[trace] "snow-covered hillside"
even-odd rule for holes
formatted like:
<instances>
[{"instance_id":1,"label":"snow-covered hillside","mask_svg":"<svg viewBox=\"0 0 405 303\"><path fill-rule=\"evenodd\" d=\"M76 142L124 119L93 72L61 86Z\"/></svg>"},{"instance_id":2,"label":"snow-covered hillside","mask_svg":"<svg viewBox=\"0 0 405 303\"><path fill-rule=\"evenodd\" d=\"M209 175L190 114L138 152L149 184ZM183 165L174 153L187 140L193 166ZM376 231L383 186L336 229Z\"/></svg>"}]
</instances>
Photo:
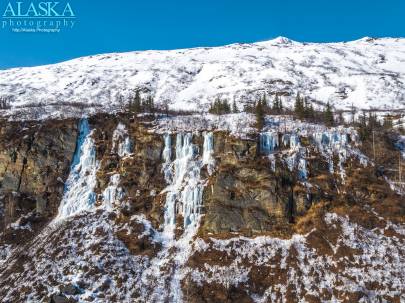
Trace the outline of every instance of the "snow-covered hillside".
<instances>
[{"instance_id":1,"label":"snow-covered hillside","mask_svg":"<svg viewBox=\"0 0 405 303\"><path fill-rule=\"evenodd\" d=\"M230 101L236 100L241 107L244 103L254 100L265 92L269 95L282 94L285 104L292 104L295 94L299 92L323 103L330 101L336 108L347 109L353 104L359 108L373 108L393 110L405 108L405 39L384 38L378 39L364 38L353 42L320 44L295 42L281 37L273 40L249 44L234 44L222 47L189 49L166 51L148 51L99 55L81 58L54 65L26 68L19 68L0 71L0 96L12 97L12 113L38 108L52 116L52 106L62 103L73 107L83 103L94 111L109 111L128 97L136 89L140 89L143 95L153 95L157 104L168 103L172 109L191 110L208 110L207 105L217 97L226 98ZM64 114L73 109L66 109Z\"/></svg>"}]
</instances>

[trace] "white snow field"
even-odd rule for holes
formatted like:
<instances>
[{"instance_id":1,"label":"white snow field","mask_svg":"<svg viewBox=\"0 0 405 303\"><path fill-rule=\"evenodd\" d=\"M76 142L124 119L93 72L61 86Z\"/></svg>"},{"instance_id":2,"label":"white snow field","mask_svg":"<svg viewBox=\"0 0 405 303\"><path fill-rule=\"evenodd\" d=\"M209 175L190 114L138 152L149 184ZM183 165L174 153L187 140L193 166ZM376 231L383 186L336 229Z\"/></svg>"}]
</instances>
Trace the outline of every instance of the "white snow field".
<instances>
[{"instance_id":1,"label":"white snow field","mask_svg":"<svg viewBox=\"0 0 405 303\"><path fill-rule=\"evenodd\" d=\"M60 117L82 114L84 110L89 113L103 111L109 112L126 101L128 96L140 89L142 96L153 96L156 104L168 104L171 109L207 111L209 105L216 97L225 98L231 102L235 100L240 108L247 102L251 102L266 93L269 97L277 93L283 96L284 105L291 105L297 92L316 100L320 106L329 100L337 109L348 109L352 104L358 108L365 109L396 110L405 108L405 39L389 38L365 38L351 42L331 43L301 43L281 37L272 40L249 44L234 44L221 47L187 49L164 51L149 51L107 54L85 57L53 65L24 68L17 68L0 71L0 97L11 98L11 108L2 114L23 114L31 113L33 118Z\"/></svg>"}]
</instances>

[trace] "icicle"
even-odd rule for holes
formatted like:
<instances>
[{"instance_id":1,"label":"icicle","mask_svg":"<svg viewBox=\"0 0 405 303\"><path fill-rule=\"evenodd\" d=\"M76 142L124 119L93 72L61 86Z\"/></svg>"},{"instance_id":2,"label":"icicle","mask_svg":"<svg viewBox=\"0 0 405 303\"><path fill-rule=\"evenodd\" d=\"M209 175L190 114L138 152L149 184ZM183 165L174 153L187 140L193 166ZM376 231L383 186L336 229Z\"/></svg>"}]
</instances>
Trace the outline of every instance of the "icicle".
<instances>
[{"instance_id":1,"label":"icicle","mask_svg":"<svg viewBox=\"0 0 405 303\"><path fill-rule=\"evenodd\" d=\"M398 140L395 144L396 147L401 151L402 155L402 156L405 160L405 136L400 136Z\"/></svg>"},{"instance_id":2,"label":"icicle","mask_svg":"<svg viewBox=\"0 0 405 303\"><path fill-rule=\"evenodd\" d=\"M174 192L168 192L166 198L166 207L164 215L165 225L164 231L166 234L168 230L170 231L174 229L176 215L176 211L175 207L176 203L176 193Z\"/></svg>"},{"instance_id":3,"label":"icicle","mask_svg":"<svg viewBox=\"0 0 405 303\"><path fill-rule=\"evenodd\" d=\"M163 171L165 179L166 182L170 184L172 181L173 176L172 172L171 161L172 154L171 147L172 143L170 134L166 134L165 136L164 134L164 141L163 160L164 160L163 167Z\"/></svg>"},{"instance_id":4,"label":"icicle","mask_svg":"<svg viewBox=\"0 0 405 303\"><path fill-rule=\"evenodd\" d=\"M260 149L261 153L268 155L269 154L272 152L279 146L278 133L274 132L269 132L267 133L261 133L260 136Z\"/></svg>"},{"instance_id":5,"label":"icicle","mask_svg":"<svg viewBox=\"0 0 405 303\"><path fill-rule=\"evenodd\" d=\"M96 152L93 139L89 127L87 119L81 119L79 126L79 135L77 141L76 150L73 158L71 170L65 185L65 191L58 212L57 219L62 219L73 215L81 211L91 209L95 202L95 197L94 188L96 184L96 173L98 168L98 164L96 160Z\"/></svg>"},{"instance_id":6,"label":"icicle","mask_svg":"<svg viewBox=\"0 0 405 303\"><path fill-rule=\"evenodd\" d=\"M288 157L285 158L285 161L288 167L288 168L291 172L294 171L294 167L295 168L298 156L298 154L296 153L294 153Z\"/></svg>"},{"instance_id":7,"label":"icicle","mask_svg":"<svg viewBox=\"0 0 405 303\"><path fill-rule=\"evenodd\" d=\"M130 138L128 137L126 137L123 142L120 142L118 146L118 154L121 158L127 156L131 155L132 153L132 143Z\"/></svg>"},{"instance_id":8,"label":"icicle","mask_svg":"<svg viewBox=\"0 0 405 303\"><path fill-rule=\"evenodd\" d=\"M284 147L290 146L289 145L290 139L290 135L288 134L284 134L282 137L282 142Z\"/></svg>"},{"instance_id":9,"label":"icicle","mask_svg":"<svg viewBox=\"0 0 405 303\"><path fill-rule=\"evenodd\" d=\"M71 170L73 170L76 165L80 162L81 150L81 148L86 138L90 133L90 129L89 124L87 119L84 118L79 121L79 133L76 142L76 148L73 157L71 165Z\"/></svg>"},{"instance_id":10,"label":"icicle","mask_svg":"<svg viewBox=\"0 0 405 303\"><path fill-rule=\"evenodd\" d=\"M279 146L279 136L277 132L267 132L265 133L261 133L260 136L260 152L263 154L268 156L271 165L271 169L274 173L275 171L276 159L274 153L275 149ZM283 144L285 145L286 136L285 134L282 138Z\"/></svg>"},{"instance_id":11,"label":"icicle","mask_svg":"<svg viewBox=\"0 0 405 303\"><path fill-rule=\"evenodd\" d=\"M303 158L300 158L299 162L298 163L298 174L300 179L302 180L306 180L308 177L307 165L307 161Z\"/></svg>"},{"instance_id":12,"label":"icicle","mask_svg":"<svg viewBox=\"0 0 405 303\"><path fill-rule=\"evenodd\" d=\"M290 137L290 149L296 149L300 147L300 140L298 136L299 135L293 134Z\"/></svg>"},{"instance_id":13,"label":"icicle","mask_svg":"<svg viewBox=\"0 0 405 303\"><path fill-rule=\"evenodd\" d=\"M346 175L344 168L344 163L346 162L348 155L348 148L347 146L349 141L348 134L344 132L340 131L329 131L327 130L323 132L319 132L312 134L313 141L315 142L319 150L326 159L328 163L329 171L332 175L335 171L333 160L334 154L338 154L339 158L338 168L340 173L341 178L343 183Z\"/></svg>"},{"instance_id":14,"label":"icicle","mask_svg":"<svg viewBox=\"0 0 405 303\"><path fill-rule=\"evenodd\" d=\"M163 158L165 163L169 163L171 161L171 157L172 153L171 152L171 138L170 134L166 134L165 136L164 134L164 141L165 145L163 153Z\"/></svg>"},{"instance_id":15,"label":"icicle","mask_svg":"<svg viewBox=\"0 0 405 303\"><path fill-rule=\"evenodd\" d=\"M213 158L214 148L214 142L213 133L211 132L205 133L204 134L203 157L203 165L207 165L208 174L211 175L213 174L215 165L215 159Z\"/></svg>"}]
</instances>

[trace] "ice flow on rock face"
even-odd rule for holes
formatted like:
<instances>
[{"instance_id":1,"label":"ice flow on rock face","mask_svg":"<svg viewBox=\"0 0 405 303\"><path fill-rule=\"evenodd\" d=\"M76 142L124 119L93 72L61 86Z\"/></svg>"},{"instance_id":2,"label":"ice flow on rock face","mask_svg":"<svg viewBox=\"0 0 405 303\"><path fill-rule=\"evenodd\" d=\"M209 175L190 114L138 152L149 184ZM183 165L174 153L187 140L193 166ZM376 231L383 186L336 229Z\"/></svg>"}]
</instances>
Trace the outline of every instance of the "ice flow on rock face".
<instances>
[{"instance_id":1,"label":"ice flow on rock face","mask_svg":"<svg viewBox=\"0 0 405 303\"><path fill-rule=\"evenodd\" d=\"M125 125L120 122L115 130L113 134L113 138L112 153L116 152L121 158L127 156L131 155L133 151L133 143L129 136L128 132L125 126Z\"/></svg>"},{"instance_id":2,"label":"ice flow on rock face","mask_svg":"<svg viewBox=\"0 0 405 303\"><path fill-rule=\"evenodd\" d=\"M193 134L189 133L184 134L180 133L176 135L175 160L171 163L171 139L170 135L164 135L165 146L163 155L165 163L163 168L166 180L169 184L165 191L167 192L164 219L164 228L166 232L173 232L176 222L176 214L178 213L182 215L184 219L184 229L196 227L199 221L201 211L203 190L205 185L205 180L201 179L200 173L203 166L207 165L209 173L212 173L214 165L213 152L213 137L212 133L204 133L203 155L199 156L199 147L192 143Z\"/></svg>"},{"instance_id":3,"label":"ice flow on rock face","mask_svg":"<svg viewBox=\"0 0 405 303\"><path fill-rule=\"evenodd\" d=\"M214 140L213 133L211 132L205 132L204 135L203 156L203 165L207 165L207 168L209 175L212 175L215 165L215 160L213 156L214 152Z\"/></svg>"},{"instance_id":4,"label":"ice flow on rock face","mask_svg":"<svg viewBox=\"0 0 405 303\"><path fill-rule=\"evenodd\" d=\"M291 154L285 158L285 161L292 172L297 167L298 176L300 180L305 180L308 176L307 166L307 162L305 158L305 151L301 148L300 139L298 135L294 134L284 134L281 139L283 146L289 146ZM268 156L271 163L271 167L272 171L275 171L276 159L276 154L273 153L280 145L278 132L266 132L260 134L260 152L263 154Z\"/></svg>"},{"instance_id":5,"label":"ice flow on rock face","mask_svg":"<svg viewBox=\"0 0 405 303\"><path fill-rule=\"evenodd\" d=\"M164 143L163 158L164 162L163 166L163 170L166 182L170 184L172 181L173 173L171 167L171 161L172 155L171 148L172 142L170 134L165 134L164 137Z\"/></svg>"},{"instance_id":6,"label":"ice flow on rock face","mask_svg":"<svg viewBox=\"0 0 405 303\"><path fill-rule=\"evenodd\" d=\"M77 140L76 147L71 166L71 171L65 184L65 189L56 219L63 219L78 213L78 212L92 208L95 202L96 197L94 192L94 188L96 184L96 174L98 166L96 159L96 152L94 143L87 119L81 119L79 123L79 134Z\"/></svg>"},{"instance_id":7,"label":"ice flow on rock face","mask_svg":"<svg viewBox=\"0 0 405 303\"><path fill-rule=\"evenodd\" d=\"M332 173L335 171L333 159L333 155L337 154L339 159L338 166L342 181L344 181L346 175L344 168L344 164L347 159L349 155L348 150L349 137L348 133L331 130L329 131L316 132L311 135L318 149L325 158L327 159L329 167L329 172Z\"/></svg>"},{"instance_id":8,"label":"ice flow on rock face","mask_svg":"<svg viewBox=\"0 0 405 303\"><path fill-rule=\"evenodd\" d=\"M277 132L268 132L266 133L261 133L260 136L260 149L263 154L269 154L275 150L279 145L279 141L278 134Z\"/></svg>"},{"instance_id":9,"label":"ice flow on rock face","mask_svg":"<svg viewBox=\"0 0 405 303\"><path fill-rule=\"evenodd\" d=\"M104 206L108 209L112 209L114 205L114 203L118 202L124 195L123 189L119 186L120 179L120 175L118 174L113 174L115 175L111 176L109 184L103 193L103 198Z\"/></svg>"},{"instance_id":10,"label":"ice flow on rock face","mask_svg":"<svg viewBox=\"0 0 405 303\"><path fill-rule=\"evenodd\" d=\"M402 152L402 156L405 160L405 136L400 136L400 137L397 143L396 142L396 147Z\"/></svg>"}]
</instances>

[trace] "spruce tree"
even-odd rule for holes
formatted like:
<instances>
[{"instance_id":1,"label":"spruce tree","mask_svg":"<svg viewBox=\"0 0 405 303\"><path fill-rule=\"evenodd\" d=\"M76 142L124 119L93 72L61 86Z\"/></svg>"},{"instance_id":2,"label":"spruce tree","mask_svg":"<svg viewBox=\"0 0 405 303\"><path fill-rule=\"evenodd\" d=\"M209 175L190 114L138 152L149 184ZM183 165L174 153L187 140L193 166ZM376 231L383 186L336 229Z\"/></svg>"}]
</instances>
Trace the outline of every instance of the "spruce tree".
<instances>
[{"instance_id":1,"label":"spruce tree","mask_svg":"<svg viewBox=\"0 0 405 303\"><path fill-rule=\"evenodd\" d=\"M381 127L381 125L377 118L377 116L375 112L371 112L370 110L368 120L368 126L371 131L375 130Z\"/></svg>"},{"instance_id":2,"label":"spruce tree","mask_svg":"<svg viewBox=\"0 0 405 303\"><path fill-rule=\"evenodd\" d=\"M147 112L148 110L148 99L144 99L142 100L141 101L141 111L143 112Z\"/></svg>"},{"instance_id":3,"label":"spruce tree","mask_svg":"<svg viewBox=\"0 0 405 303\"><path fill-rule=\"evenodd\" d=\"M399 133L403 134L405 133L403 123L402 116L400 116L398 120L397 126L398 124L398 129Z\"/></svg>"},{"instance_id":4,"label":"spruce tree","mask_svg":"<svg viewBox=\"0 0 405 303\"><path fill-rule=\"evenodd\" d=\"M305 115L304 110L303 101L299 93L297 93L296 99L294 107L294 111L296 115L299 119L303 119Z\"/></svg>"},{"instance_id":5,"label":"spruce tree","mask_svg":"<svg viewBox=\"0 0 405 303\"><path fill-rule=\"evenodd\" d=\"M359 134L360 138L362 141L366 141L369 138L370 134L370 130L367 123L367 117L365 112L363 110L363 112L359 117L358 128L359 126Z\"/></svg>"},{"instance_id":6,"label":"spruce tree","mask_svg":"<svg viewBox=\"0 0 405 303\"><path fill-rule=\"evenodd\" d=\"M310 121L315 121L315 111L312 103L310 103L308 109L308 117Z\"/></svg>"},{"instance_id":7,"label":"spruce tree","mask_svg":"<svg viewBox=\"0 0 405 303\"><path fill-rule=\"evenodd\" d=\"M150 113L154 113L155 111L154 100L152 96L150 96L149 99L149 104L148 102L149 106L149 109Z\"/></svg>"},{"instance_id":8,"label":"spruce tree","mask_svg":"<svg viewBox=\"0 0 405 303\"><path fill-rule=\"evenodd\" d=\"M265 92L264 94L261 101L262 103L262 108L264 113L267 113L269 108L268 107L267 98Z\"/></svg>"},{"instance_id":9,"label":"spruce tree","mask_svg":"<svg viewBox=\"0 0 405 303\"><path fill-rule=\"evenodd\" d=\"M211 105L209 111L209 113L219 115L226 114L231 112L231 107L226 99L221 101L218 97ZM235 105L236 107L236 104Z\"/></svg>"},{"instance_id":10,"label":"spruce tree","mask_svg":"<svg viewBox=\"0 0 405 303\"><path fill-rule=\"evenodd\" d=\"M278 102L278 109L280 114L284 113L283 112L283 106L281 97L279 97Z\"/></svg>"},{"instance_id":11,"label":"spruce tree","mask_svg":"<svg viewBox=\"0 0 405 303\"><path fill-rule=\"evenodd\" d=\"M265 115L263 107L263 103L259 101L256 105L255 109L256 121L256 126L259 131L264 127L265 121Z\"/></svg>"},{"instance_id":12,"label":"spruce tree","mask_svg":"<svg viewBox=\"0 0 405 303\"><path fill-rule=\"evenodd\" d=\"M310 105L307 97L303 97L303 102L302 100L303 106L304 118L309 119L310 114L309 110L310 112Z\"/></svg>"},{"instance_id":13,"label":"spruce tree","mask_svg":"<svg viewBox=\"0 0 405 303\"><path fill-rule=\"evenodd\" d=\"M233 102L232 111L234 113L238 113L239 112L236 104L236 103L235 99Z\"/></svg>"},{"instance_id":14,"label":"spruce tree","mask_svg":"<svg viewBox=\"0 0 405 303\"><path fill-rule=\"evenodd\" d=\"M280 111L280 103L278 94L276 94L275 99L274 97L272 109L274 113L278 114Z\"/></svg>"},{"instance_id":15,"label":"spruce tree","mask_svg":"<svg viewBox=\"0 0 405 303\"><path fill-rule=\"evenodd\" d=\"M214 103L211 103L208 111L210 114L214 114Z\"/></svg>"},{"instance_id":16,"label":"spruce tree","mask_svg":"<svg viewBox=\"0 0 405 303\"><path fill-rule=\"evenodd\" d=\"M352 117L351 122L351 124L354 125L355 123L356 109L353 104L352 102L351 109L351 119Z\"/></svg>"},{"instance_id":17,"label":"spruce tree","mask_svg":"<svg viewBox=\"0 0 405 303\"><path fill-rule=\"evenodd\" d=\"M345 120L343 114L343 113L341 110L338 115L338 124L343 125L345 124Z\"/></svg>"},{"instance_id":18,"label":"spruce tree","mask_svg":"<svg viewBox=\"0 0 405 303\"><path fill-rule=\"evenodd\" d=\"M334 115L331 107L329 102L328 101L324 112L324 123L328 126L333 126L334 124Z\"/></svg>"},{"instance_id":19,"label":"spruce tree","mask_svg":"<svg viewBox=\"0 0 405 303\"><path fill-rule=\"evenodd\" d=\"M137 114L137 113L141 112L141 102L140 95L138 91L136 91L135 95L130 97L129 99L128 106L128 111L133 114Z\"/></svg>"},{"instance_id":20,"label":"spruce tree","mask_svg":"<svg viewBox=\"0 0 405 303\"><path fill-rule=\"evenodd\" d=\"M141 99L139 91L136 91L135 96L133 102L133 110L136 114L137 113L141 112Z\"/></svg>"},{"instance_id":21,"label":"spruce tree","mask_svg":"<svg viewBox=\"0 0 405 303\"><path fill-rule=\"evenodd\" d=\"M231 112L231 108L230 105L226 99L222 102L221 114L227 114Z\"/></svg>"}]
</instances>

